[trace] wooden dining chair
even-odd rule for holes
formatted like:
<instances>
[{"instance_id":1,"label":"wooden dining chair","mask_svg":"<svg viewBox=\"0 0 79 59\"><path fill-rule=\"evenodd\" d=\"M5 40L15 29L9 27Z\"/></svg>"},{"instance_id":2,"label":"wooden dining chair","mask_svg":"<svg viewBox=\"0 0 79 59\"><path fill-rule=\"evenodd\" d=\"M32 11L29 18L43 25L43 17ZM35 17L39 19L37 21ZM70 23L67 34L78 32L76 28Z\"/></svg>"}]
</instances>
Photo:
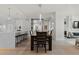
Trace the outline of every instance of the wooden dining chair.
<instances>
[{"instance_id":1,"label":"wooden dining chair","mask_svg":"<svg viewBox=\"0 0 79 59\"><path fill-rule=\"evenodd\" d=\"M42 32L38 32L40 33L37 33L36 40L36 44L37 52L38 54L38 50L40 47L45 48L45 54L47 51L47 34Z\"/></svg>"}]
</instances>

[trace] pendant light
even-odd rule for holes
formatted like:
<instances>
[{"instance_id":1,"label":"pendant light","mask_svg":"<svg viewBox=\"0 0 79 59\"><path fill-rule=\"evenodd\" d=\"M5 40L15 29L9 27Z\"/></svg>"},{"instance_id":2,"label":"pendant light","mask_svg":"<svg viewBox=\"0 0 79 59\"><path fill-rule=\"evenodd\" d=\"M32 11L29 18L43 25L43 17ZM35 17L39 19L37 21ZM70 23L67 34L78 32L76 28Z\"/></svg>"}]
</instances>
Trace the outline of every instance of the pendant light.
<instances>
[{"instance_id":1,"label":"pendant light","mask_svg":"<svg viewBox=\"0 0 79 59\"><path fill-rule=\"evenodd\" d=\"M38 4L38 6L40 9L39 17L40 21L39 24L40 22L41 27L41 31L43 31L43 27L42 18L42 9L41 11L42 7L42 4Z\"/></svg>"},{"instance_id":2,"label":"pendant light","mask_svg":"<svg viewBox=\"0 0 79 59\"><path fill-rule=\"evenodd\" d=\"M10 12L11 8L8 8L8 14L9 12L8 16L8 20L11 20L11 17Z\"/></svg>"},{"instance_id":3,"label":"pendant light","mask_svg":"<svg viewBox=\"0 0 79 59\"><path fill-rule=\"evenodd\" d=\"M41 8L43 6L40 4L38 5L40 9L40 15L39 16L41 22L42 19Z\"/></svg>"}]
</instances>

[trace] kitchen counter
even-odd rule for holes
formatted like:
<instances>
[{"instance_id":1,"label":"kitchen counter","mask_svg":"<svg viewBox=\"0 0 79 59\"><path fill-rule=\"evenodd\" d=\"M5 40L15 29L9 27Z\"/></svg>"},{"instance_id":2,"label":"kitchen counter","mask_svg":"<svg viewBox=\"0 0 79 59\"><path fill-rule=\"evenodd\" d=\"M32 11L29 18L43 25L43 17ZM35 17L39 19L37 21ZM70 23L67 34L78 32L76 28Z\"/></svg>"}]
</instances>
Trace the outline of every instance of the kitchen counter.
<instances>
[{"instance_id":1,"label":"kitchen counter","mask_svg":"<svg viewBox=\"0 0 79 59\"><path fill-rule=\"evenodd\" d=\"M24 31L26 32L18 31L15 33L15 38L16 38L15 42L18 43L22 42L21 41L26 39L28 34L28 32Z\"/></svg>"}]
</instances>

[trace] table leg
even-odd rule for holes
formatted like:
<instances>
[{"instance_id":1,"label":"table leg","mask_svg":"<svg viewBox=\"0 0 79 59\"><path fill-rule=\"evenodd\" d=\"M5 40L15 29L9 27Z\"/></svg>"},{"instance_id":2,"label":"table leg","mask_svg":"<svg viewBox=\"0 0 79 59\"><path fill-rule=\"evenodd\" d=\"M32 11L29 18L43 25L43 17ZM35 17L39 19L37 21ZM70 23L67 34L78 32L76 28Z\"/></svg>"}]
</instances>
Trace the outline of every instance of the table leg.
<instances>
[{"instance_id":1,"label":"table leg","mask_svg":"<svg viewBox=\"0 0 79 59\"><path fill-rule=\"evenodd\" d=\"M31 51L35 50L34 49L34 37L31 37Z\"/></svg>"},{"instance_id":2,"label":"table leg","mask_svg":"<svg viewBox=\"0 0 79 59\"><path fill-rule=\"evenodd\" d=\"M49 39L49 51L52 51L52 36L50 36Z\"/></svg>"}]
</instances>

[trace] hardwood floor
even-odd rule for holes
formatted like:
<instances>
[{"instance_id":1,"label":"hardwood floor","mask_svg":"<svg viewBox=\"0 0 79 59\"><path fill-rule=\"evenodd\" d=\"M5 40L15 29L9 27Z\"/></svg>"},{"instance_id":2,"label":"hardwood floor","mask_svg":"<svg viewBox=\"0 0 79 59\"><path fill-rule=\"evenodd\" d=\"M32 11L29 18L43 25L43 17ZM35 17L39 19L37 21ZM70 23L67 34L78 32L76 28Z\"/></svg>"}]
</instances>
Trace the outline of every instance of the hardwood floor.
<instances>
[{"instance_id":1,"label":"hardwood floor","mask_svg":"<svg viewBox=\"0 0 79 59\"><path fill-rule=\"evenodd\" d=\"M58 41L53 40L53 45L52 49L54 50L50 51L47 51L47 53L44 52L43 49L38 52L40 53L36 53L36 51L31 51L30 48L30 39L28 39L26 40L20 44L19 43L18 47L14 48L7 48L5 49L1 48L0 50L0 54L3 55L79 55L79 47L75 47L75 46L69 43L67 42L69 41L63 40L56 40Z\"/></svg>"}]
</instances>

